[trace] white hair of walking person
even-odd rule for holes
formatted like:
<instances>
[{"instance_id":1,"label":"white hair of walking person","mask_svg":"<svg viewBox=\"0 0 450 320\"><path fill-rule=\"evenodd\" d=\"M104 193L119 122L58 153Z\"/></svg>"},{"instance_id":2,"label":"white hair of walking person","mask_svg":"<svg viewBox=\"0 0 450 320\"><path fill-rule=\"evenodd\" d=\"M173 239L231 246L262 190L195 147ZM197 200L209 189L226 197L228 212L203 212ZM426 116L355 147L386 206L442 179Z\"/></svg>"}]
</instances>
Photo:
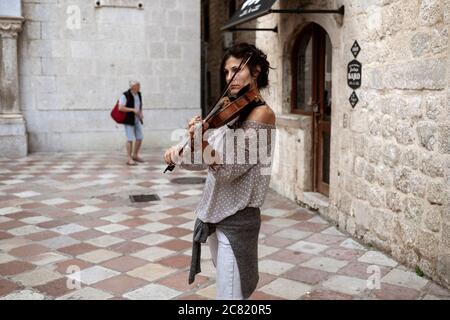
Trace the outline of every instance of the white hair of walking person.
<instances>
[{"instance_id":1,"label":"white hair of walking person","mask_svg":"<svg viewBox=\"0 0 450 320\"><path fill-rule=\"evenodd\" d=\"M129 83L129 87L131 88L136 85L139 84L140 84L140 82L136 80L130 80Z\"/></svg>"}]
</instances>

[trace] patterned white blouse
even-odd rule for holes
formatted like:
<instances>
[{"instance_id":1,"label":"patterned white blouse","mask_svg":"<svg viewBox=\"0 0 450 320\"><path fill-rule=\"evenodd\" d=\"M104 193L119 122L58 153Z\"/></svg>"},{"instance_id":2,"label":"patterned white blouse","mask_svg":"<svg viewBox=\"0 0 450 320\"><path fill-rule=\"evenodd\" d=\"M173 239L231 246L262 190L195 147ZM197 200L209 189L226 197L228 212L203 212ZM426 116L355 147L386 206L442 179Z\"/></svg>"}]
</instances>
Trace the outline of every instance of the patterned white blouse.
<instances>
[{"instance_id":1,"label":"patterned white blouse","mask_svg":"<svg viewBox=\"0 0 450 320\"><path fill-rule=\"evenodd\" d=\"M181 163L182 167L189 170L208 170L206 181L202 197L196 209L196 213L199 219L208 223L217 223L246 207L253 207L260 208L263 204L269 187L275 138L275 125L258 122L250 120L236 121L230 128L226 125L216 130L208 139L208 144L221 156L222 162L214 165Z\"/></svg>"}]
</instances>

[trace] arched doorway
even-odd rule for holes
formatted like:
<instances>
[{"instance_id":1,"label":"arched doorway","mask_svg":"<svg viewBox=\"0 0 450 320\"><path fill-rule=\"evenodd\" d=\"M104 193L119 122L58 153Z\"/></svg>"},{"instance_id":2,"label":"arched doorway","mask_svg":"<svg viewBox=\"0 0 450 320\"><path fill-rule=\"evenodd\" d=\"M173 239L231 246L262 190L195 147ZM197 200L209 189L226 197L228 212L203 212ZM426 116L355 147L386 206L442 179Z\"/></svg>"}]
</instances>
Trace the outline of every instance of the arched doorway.
<instances>
[{"instance_id":1,"label":"arched doorway","mask_svg":"<svg viewBox=\"0 0 450 320\"><path fill-rule=\"evenodd\" d=\"M311 151L313 154L312 168L313 176L313 191L321 193L328 196L329 192L330 174L330 152L331 130L331 116L332 108L331 104L332 92L331 71L332 73L332 47L330 38L325 30L319 24L311 23L302 30L295 41L292 54L292 112L295 113L311 116L313 123L312 137L313 141L313 146Z\"/></svg>"}]
</instances>

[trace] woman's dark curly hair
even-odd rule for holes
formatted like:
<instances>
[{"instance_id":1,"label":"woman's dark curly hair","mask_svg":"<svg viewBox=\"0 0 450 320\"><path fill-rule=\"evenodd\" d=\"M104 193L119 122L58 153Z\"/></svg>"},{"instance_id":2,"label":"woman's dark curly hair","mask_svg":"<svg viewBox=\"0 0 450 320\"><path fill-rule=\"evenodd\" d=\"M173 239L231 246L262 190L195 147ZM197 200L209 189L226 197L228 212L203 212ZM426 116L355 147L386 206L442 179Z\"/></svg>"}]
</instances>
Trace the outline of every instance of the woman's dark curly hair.
<instances>
[{"instance_id":1,"label":"woman's dark curly hair","mask_svg":"<svg viewBox=\"0 0 450 320\"><path fill-rule=\"evenodd\" d=\"M269 83L268 79L270 64L267 59L267 55L259 49L254 46L254 45L246 43L240 43L228 48L222 60L221 66L220 70L222 79L225 80L225 75L224 70L226 61L232 56L232 57L240 59L247 59L251 53L251 57L247 65L249 68L252 75L256 74L258 65L260 66L261 70L257 78L257 84L260 89L267 87ZM227 83L224 80L223 83Z\"/></svg>"}]
</instances>

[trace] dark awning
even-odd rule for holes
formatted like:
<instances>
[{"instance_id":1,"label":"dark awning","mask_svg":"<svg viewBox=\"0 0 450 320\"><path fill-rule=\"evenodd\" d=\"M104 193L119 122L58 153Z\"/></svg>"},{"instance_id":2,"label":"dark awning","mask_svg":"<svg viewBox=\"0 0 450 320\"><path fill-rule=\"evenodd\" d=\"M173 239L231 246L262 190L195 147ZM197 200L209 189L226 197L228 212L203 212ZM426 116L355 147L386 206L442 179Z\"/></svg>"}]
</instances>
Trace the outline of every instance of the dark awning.
<instances>
[{"instance_id":1,"label":"dark awning","mask_svg":"<svg viewBox=\"0 0 450 320\"><path fill-rule=\"evenodd\" d=\"M246 0L225 25L221 29L222 31L243 23L270 13L272 7L276 0Z\"/></svg>"},{"instance_id":2,"label":"dark awning","mask_svg":"<svg viewBox=\"0 0 450 320\"><path fill-rule=\"evenodd\" d=\"M277 0L245 0L241 6L231 18L221 29L221 31L230 29L239 30L239 29L234 27L245 22L252 20L271 13L275 13L304 14L337 14L344 15L345 9L343 5L337 10L321 9L308 10L304 9L272 9L272 7ZM242 30L255 30L276 31L276 27L273 29L240 29Z\"/></svg>"}]
</instances>

